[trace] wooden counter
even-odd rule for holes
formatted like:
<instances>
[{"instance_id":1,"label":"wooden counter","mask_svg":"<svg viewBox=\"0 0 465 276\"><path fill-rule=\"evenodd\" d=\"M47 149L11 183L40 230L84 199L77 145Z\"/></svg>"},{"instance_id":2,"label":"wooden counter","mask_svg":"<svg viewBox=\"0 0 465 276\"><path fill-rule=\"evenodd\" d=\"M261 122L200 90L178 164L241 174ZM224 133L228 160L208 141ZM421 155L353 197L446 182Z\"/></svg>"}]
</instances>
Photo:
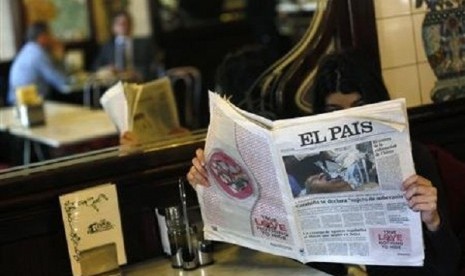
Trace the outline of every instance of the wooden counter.
<instances>
[{"instance_id":1,"label":"wooden counter","mask_svg":"<svg viewBox=\"0 0 465 276\"><path fill-rule=\"evenodd\" d=\"M0 261L1 275L50 276L72 275L58 197L64 194L105 183L115 183L117 188L122 226L128 264L133 264L163 255L154 210L179 203L177 183L179 177L184 177L189 167L196 148L203 147L203 138L193 139L183 142L172 141L164 147L154 148L145 153L119 156L117 150L111 150L102 153L50 164L37 168L33 167L0 174ZM188 189L188 201L191 205L196 201L193 189Z\"/></svg>"}]
</instances>

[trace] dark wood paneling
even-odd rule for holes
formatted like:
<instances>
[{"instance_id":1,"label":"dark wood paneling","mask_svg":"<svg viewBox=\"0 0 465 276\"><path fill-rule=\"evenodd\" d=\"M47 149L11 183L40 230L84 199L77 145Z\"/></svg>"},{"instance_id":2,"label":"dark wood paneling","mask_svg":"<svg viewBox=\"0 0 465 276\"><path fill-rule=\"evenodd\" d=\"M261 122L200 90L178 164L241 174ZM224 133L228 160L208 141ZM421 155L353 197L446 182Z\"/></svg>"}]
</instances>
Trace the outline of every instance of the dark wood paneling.
<instances>
[{"instance_id":1,"label":"dark wood paneling","mask_svg":"<svg viewBox=\"0 0 465 276\"><path fill-rule=\"evenodd\" d=\"M202 88L201 105L200 110L202 111L198 120L202 128L208 125L208 90L215 90L215 77L217 68L225 56L231 52L237 51L240 47L254 42L251 32L250 26L244 21L227 23L219 23L197 27L185 28L170 32L164 33L159 35L158 42L165 55L164 62L165 69L182 66L194 66L200 70L202 78Z\"/></svg>"},{"instance_id":2,"label":"dark wood paneling","mask_svg":"<svg viewBox=\"0 0 465 276\"><path fill-rule=\"evenodd\" d=\"M374 68L381 72L380 58L377 34L375 14L374 4L374 0L347 0L347 13L349 24L345 25L341 25L341 28L346 28L346 31L350 31L351 35L351 44L345 43L345 46L350 46L357 49L363 49L363 51L373 64Z\"/></svg>"},{"instance_id":3,"label":"dark wood paneling","mask_svg":"<svg viewBox=\"0 0 465 276\"><path fill-rule=\"evenodd\" d=\"M176 147L139 154L120 157L112 157L100 160L4 180L0 184L0 266L3 275L70 275L70 265L58 197L62 194L109 182L115 183L117 187L120 211L128 264L146 260L161 255L162 251L159 239L158 227L154 214L154 208L179 204L178 178L185 176L196 148L203 146L203 142L199 141ZM196 203L195 194L192 189L188 189L188 202L192 204Z\"/></svg>"},{"instance_id":4,"label":"dark wood paneling","mask_svg":"<svg viewBox=\"0 0 465 276\"><path fill-rule=\"evenodd\" d=\"M11 62L0 62L0 107L6 105L7 94L8 92L9 75L9 71L11 66Z\"/></svg>"},{"instance_id":5,"label":"dark wood paneling","mask_svg":"<svg viewBox=\"0 0 465 276\"><path fill-rule=\"evenodd\" d=\"M461 99L455 101L426 105L408 109L410 121L410 129L412 139L418 141L428 144L434 144L442 147L451 153L457 158L465 162L465 129L464 125L465 119L465 99Z\"/></svg>"}]
</instances>

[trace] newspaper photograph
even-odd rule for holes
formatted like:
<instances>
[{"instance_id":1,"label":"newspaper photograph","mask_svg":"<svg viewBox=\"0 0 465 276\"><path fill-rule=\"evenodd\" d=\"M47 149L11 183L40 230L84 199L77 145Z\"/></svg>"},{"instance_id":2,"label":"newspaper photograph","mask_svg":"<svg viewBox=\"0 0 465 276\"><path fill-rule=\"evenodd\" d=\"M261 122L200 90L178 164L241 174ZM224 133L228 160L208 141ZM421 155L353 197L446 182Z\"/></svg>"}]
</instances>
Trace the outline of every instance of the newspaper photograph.
<instances>
[{"instance_id":1,"label":"newspaper photograph","mask_svg":"<svg viewBox=\"0 0 465 276\"><path fill-rule=\"evenodd\" d=\"M204 225L205 238L239 245L305 262L328 262L384 265L422 266L424 257L420 215L409 208L401 190L403 180L415 173L413 162L404 100L395 100L318 115L275 121L269 121L239 109L218 95L210 92L210 110L211 118L205 147L206 165L210 187L196 187Z\"/></svg>"},{"instance_id":2,"label":"newspaper photograph","mask_svg":"<svg viewBox=\"0 0 465 276\"><path fill-rule=\"evenodd\" d=\"M306 155L293 155L283 156L283 162L285 166L289 182L290 187L294 197L304 196L309 194L339 192L348 191L358 191L379 189L379 185L372 146L372 141L357 144L314 153ZM325 184L330 182L330 186Z\"/></svg>"}]
</instances>

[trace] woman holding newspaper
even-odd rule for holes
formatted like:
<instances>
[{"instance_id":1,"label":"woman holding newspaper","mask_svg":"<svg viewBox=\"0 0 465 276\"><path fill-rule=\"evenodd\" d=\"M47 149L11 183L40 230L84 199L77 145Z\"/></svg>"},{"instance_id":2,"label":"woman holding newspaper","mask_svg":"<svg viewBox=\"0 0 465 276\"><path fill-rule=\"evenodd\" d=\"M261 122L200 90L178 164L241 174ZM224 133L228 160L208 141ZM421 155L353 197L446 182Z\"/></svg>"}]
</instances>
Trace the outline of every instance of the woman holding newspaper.
<instances>
[{"instance_id":1,"label":"woman holding newspaper","mask_svg":"<svg viewBox=\"0 0 465 276\"><path fill-rule=\"evenodd\" d=\"M460 250L457 240L448 224L445 203L441 182L435 163L425 146L413 143L412 152L417 173L404 180L402 188L409 207L415 211L420 212L424 230L425 256L424 265L420 267L366 266L360 266L362 275L366 274L371 275L456 275L460 256ZM320 64L312 91L314 112L321 113L344 109L382 101L389 99L389 94L376 70L369 70L367 64L358 56L353 53L344 52L331 54L324 58ZM198 149L192 161L192 166L187 174L188 181L194 188L198 185L209 187L208 174L205 168L205 157L202 149ZM348 271L347 266L342 264L320 263L310 263L310 265L334 275L347 275ZM313 186L324 187L331 192L331 181L326 181L324 177L319 176L322 172L314 171L306 177L306 186L311 186L313 180L320 181ZM347 185L342 185L340 180L339 185L347 189Z\"/></svg>"}]
</instances>

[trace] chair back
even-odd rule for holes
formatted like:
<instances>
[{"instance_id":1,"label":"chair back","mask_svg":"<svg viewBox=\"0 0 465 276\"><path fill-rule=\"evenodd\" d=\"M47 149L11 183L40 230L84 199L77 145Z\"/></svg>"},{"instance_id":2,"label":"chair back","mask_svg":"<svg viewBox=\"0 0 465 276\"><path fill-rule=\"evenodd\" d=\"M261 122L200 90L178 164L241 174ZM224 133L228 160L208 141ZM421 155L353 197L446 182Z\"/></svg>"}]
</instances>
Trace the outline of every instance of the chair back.
<instances>
[{"instance_id":1,"label":"chair back","mask_svg":"<svg viewBox=\"0 0 465 276\"><path fill-rule=\"evenodd\" d=\"M181 125L190 129L197 129L200 125L200 109L202 93L202 80L200 71L196 67L190 66L184 66L180 67L175 67L166 71L166 75L170 78L178 107Z\"/></svg>"}]
</instances>

